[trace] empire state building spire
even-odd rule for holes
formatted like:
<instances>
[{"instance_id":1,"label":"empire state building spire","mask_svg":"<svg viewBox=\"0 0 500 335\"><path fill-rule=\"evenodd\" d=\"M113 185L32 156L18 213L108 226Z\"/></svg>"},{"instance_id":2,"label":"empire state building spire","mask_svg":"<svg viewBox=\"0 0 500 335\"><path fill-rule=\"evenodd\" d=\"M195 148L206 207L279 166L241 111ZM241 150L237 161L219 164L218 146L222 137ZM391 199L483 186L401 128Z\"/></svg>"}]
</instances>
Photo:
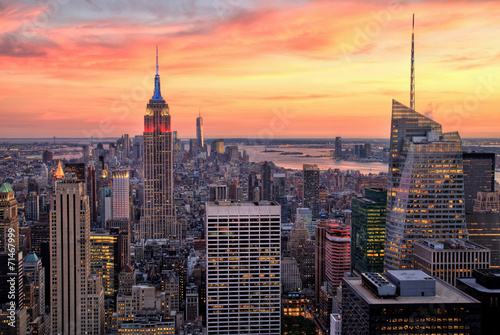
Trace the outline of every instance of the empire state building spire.
<instances>
[{"instance_id":1,"label":"empire state building spire","mask_svg":"<svg viewBox=\"0 0 500 335\"><path fill-rule=\"evenodd\" d=\"M161 95L160 82L160 77L158 72L159 68L158 61L158 46L156 46L156 67L155 84L155 88L153 98L152 96L151 101L155 101L164 102L164 100Z\"/></svg>"}]
</instances>

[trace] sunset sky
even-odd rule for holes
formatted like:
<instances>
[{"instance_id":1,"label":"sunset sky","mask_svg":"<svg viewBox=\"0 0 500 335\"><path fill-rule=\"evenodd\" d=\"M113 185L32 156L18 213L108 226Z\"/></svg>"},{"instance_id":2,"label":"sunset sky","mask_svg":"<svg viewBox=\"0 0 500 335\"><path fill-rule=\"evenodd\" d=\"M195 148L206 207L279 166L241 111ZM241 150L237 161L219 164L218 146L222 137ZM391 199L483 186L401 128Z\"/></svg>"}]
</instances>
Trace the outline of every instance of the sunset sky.
<instances>
[{"instance_id":1,"label":"sunset sky","mask_svg":"<svg viewBox=\"0 0 500 335\"><path fill-rule=\"evenodd\" d=\"M127 132L133 136L142 133L145 107L153 92L156 44L159 49L162 95L170 106L173 128L183 138L195 136L195 121L200 107L204 120L206 137L364 137L389 138L392 98L409 106L411 26L412 13L415 13L416 110L442 123L444 131L459 131L462 137L500 137L500 1L416 1L196 0L140 1L105 0L0 1L0 138L19 137L115 137Z\"/></svg>"}]
</instances>

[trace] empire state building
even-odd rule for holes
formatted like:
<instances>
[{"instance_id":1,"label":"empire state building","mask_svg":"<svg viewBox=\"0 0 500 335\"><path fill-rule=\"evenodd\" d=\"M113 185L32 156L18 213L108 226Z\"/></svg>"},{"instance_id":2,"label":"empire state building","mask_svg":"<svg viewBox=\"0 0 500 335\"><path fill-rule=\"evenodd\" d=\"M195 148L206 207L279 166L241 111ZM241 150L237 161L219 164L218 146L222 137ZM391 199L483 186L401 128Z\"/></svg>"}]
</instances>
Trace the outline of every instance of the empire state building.
<instances>
[{"instance_id":1,"label":"empire state building","mask_svg":"<svg viewBox=\"0 0 500 335\"><path fill-rule=\"evenodd\" d=\"M143 163L144 185L144 209L139 228L140 239L168 239L181 238L181 231L180 226L176 221L176 217L173 190L173 135L171 129L171 117L168 105L162 97L160 87L160 77L158 73L158 49L156 49L156 69L154 94L147 105L144 121L144 150Z\"/></svg>"}]
</instances>

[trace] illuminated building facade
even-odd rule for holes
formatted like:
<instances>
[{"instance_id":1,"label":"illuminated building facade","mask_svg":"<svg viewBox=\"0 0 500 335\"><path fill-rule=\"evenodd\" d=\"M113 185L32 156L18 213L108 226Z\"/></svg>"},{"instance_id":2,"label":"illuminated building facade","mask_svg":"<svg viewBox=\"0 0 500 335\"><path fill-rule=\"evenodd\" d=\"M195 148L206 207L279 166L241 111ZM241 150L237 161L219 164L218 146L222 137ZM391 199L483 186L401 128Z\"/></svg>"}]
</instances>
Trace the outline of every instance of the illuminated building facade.
<instances>
[{"instance_id":1,"label":"illuminated building facade","mask_svg":"<svg viewBox=\"0 0 500 335\"><path fill-rule=\"evenodd\" d=\"M129 171L112 171L112 190L113 212L112 210L114 220L129 220L130 216L130 209L129 202L130 204L129 185Z\"/></svg>"},{"instance_id":2,"label":"illuminated building facade","mask_svg":"<svg viewBox=\"0 0 500 335\"><path fill-rule=\"evenodd\" d=\"M181 238L181 228L176 221L173 191L173 140L171 128L171 117L168 105L161 95L160 86L160 77L158 73L158 54L157 57L157 69L155 77L155 88L153 97L149 100L144 118L144 131L143 135L144 147L143 165L144 181L144 208L139 227L139 239L146 239Z\"/></svg>"},{"instance_id":3,"label":"illuminated building facade","mask_svg":"<svg viewBox=\"0 0 500 335\"><path fill-rule=\"evenodd\" d=\"M109 232L92 232L90 236L90 253L91 273L102 277L102 282L105 295L115 295L118 290L118 274L120 269L118 263L117 257L118 249L118 236L110 234Z\"/></svg>"},{"instance_id":4,"label":"illuminated building facade","mask_svg":"<svg viewBox=\"0 0 500 335\"><path fill-rule=\"evenodd\" d=\"M490 267L490 250L479 245L466 240L442 240L438 241L416 241L414 245L414 268L422 271L431 276L439 278L456 287L457 278L464 277L471 277L474 269L484 269Z\"/></svg>"},{"instance_id":5,"label":"illuminated building facade","mask_svg":"<svg viewBox=\"0 0 500 335\"><path fill-rule=\"evenodd\" d=\"M386 269L411 269L413 265L413 241L425 239L444 239L465 238L467 235L465 223L462 143L458 133L443 133L440 124L393 100L390 145L389 174L389 185L387 201L385 264Z\"/></svg>"},{"instance_id":6,"label":"illuminated building facade","mask_svg":"<svg viewBox=\"0 0 500 335\"><path fill-rule=\"evenodd\" d=\"M309 208L312 210L312 214L313 218L317 218L319 216L320 208L319 173L320 175L320 171L317 165L303 164L303 207Z\"/></svg>"},{"instance_id":7,"label":"illuminated building facade","mask_svg":"<svg viewBox=\"0 0 500 335\"><path fill-rule=\"evenodd\" d=\"M331 224L326 228L325 239L324 280L319 292L319 300L317 304L319 308L319 320L325 328L329 325L330 315L332 312L333 304L332 300L335 294L337 286L340 285L345 273L350 271L350 246L351 242L350 235L350 227L343 224Z\"/></svg>"},{"instance_id":8,"label":"illuminated building facade","mask_svg":"<svg viewBox=\"0 0 500 335\"><path fill-rule=\"evenodd\" d=\"M51 272L51 298L52 334L79 334L83 333L100 335L104 333L104 293L100 279L91 276L90 269L90 210L85 188L85 184L74 180L62 180L56 183L54 202L50 214Z\"/></svg>"},{"instance_id":9,"label":"illuminated building facade","mask_svg":"<svg viewBox=\"0 0 500 335\"><path fill-rule=\"evenodd\" d=\"M263 335L280 334L280 261L281 213L280 206L274 202L208 202L206 207L207 257L206 279L207 285L207 335L238 334L259 334Z\"/></svg>"},{"instance_id":10,"label":"illuminated building facade","mask_svg":"<svg viewBox=\"0 0 500 335\"><path fill-rule=\"evenodd\" d=\"M220 155L224 154L224 140L222 139L216 139L218 140L214 140L211 144L211 155L214 154L220 154Z\"/></svg>"},{"instance_id":11,"label":"illuminated building facade","mask_svg":"<svg viewBox=\"0 0 500 335\"><path fill-rule=\"evenodd\" d=\"M351 270L360 274L364 272L383 272L384 266L385 232L387 191L383 189L365 189L365 196L361 198L352 198L351 203L352 214L351 218Z\"/></svg>"}]
</instances>

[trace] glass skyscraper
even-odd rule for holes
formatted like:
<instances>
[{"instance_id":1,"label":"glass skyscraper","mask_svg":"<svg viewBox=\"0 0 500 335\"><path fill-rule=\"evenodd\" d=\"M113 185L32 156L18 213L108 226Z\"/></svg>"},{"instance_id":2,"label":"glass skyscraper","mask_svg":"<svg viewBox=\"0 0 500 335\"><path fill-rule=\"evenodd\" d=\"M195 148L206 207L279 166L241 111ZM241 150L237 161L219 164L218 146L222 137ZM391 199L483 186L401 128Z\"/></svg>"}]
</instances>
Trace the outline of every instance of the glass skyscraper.
<instances>
[{"instance_id":1,"label":"glass skyscraper","mask_svg":"<svg viewBox=\"0 0 500 335\"><path fill-rule=\"evenodd\" d=\"M393 100L390 145L389 174L389 185L387 202L385 265L386 269L411 269L413 265L413 241L425 239L438 239L467 238L465 221L462 142L458 132L443 133L440 124Z\"/></svg>"}]
</instances>

